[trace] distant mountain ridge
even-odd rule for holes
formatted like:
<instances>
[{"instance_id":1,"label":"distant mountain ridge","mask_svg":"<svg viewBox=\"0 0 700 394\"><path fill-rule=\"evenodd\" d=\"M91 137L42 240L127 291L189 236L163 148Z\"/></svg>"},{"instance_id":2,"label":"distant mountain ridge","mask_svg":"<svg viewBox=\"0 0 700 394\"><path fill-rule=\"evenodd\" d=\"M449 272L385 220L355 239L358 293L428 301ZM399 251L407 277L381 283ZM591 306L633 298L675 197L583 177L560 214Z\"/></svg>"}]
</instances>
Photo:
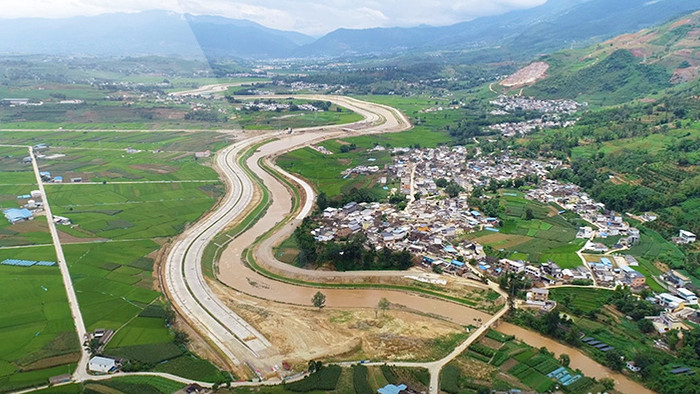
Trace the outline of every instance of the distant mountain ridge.
<instances>
[{"instance_id":1,"label":"distant mountain ridge","mask_svg":"<svg viewBox=\"0 0 700 394\"><path fill-rule=\"evenodd\" d=\"M89 17L77 17L61 19L49 19L29 18L0 21L0 53L11 54L31 54L109 56L132 56L147 55L178 56L190 58L217 57L264 58L282 57L304 44L311 42L314 38L299 33L270 29L254 22L213 16L198 16L155 10L131 14L125 13L106 14Z\"/></svg>"},{"instance_id":2,"label":"distant mountain ridge","mask_svg":"<svg viewBox=\"0 0 700 394\"><path fill-rule=\"evenodd\" d=\"M422 50L426 51L467 49L491 46L501 46L521 50L525 49L532 53L544 52L558 49L574 44L584 46L596 40L606 39L617 35L662 23L676 16L700 9L700 3L696 0L662 0L656 1L640 0L550 0L543 5L523 10L512 11L502 15L478 18L471 21L443 27L383 28L357 30L339 29L302 48L294 53L300 56L333 56L394 53L409 50Z\"/></svg>"},{"instance_id":3,"label":"distant mountain ridge","mask_svg":"<svg viewBox=\"0 0 700 394\"><path fill-rule=\"evenodd\" d=\"M407 28L339 29L317 39L300 33L271 29L254 22L214 16L197 16L157 10L132 14L122 13L60 19L44 19L32 18L4 20L0 23L0 54L33 54L103 56L175 55L191 58L241 58L252 59L325 57L330 58L361 55L387 55L410 52L455 51L498 47L519 54L524 58L574 45L583 46L625 33L660 24L672 18L700 8L698 0L550 0L540 6L442 27L422 26Z\"/></svg>"}]
</instances>

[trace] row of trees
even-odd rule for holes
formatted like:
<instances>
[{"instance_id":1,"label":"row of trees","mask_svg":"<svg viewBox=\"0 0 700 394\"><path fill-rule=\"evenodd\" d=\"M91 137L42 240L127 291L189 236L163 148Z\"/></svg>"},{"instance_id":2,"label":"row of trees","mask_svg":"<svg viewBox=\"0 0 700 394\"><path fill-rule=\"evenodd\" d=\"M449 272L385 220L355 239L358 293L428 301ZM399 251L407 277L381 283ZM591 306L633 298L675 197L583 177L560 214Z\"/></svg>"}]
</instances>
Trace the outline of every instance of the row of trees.
<instances>
[{"instance_id":1,"label":"row of trees","mask_svg":"<svg viewBox=\"0 0 700 394\"><path fill-rule=\"evenodd\" d=\"M311 219L305 218L301 225L294 231L294 238L300 251L298 261L301 266L312 265L332 264L337 271L366 270L405 270L413 266L412 255L406 250L395 252L385 248L378 252L372 245L367 245L367 240L363 234L356 234L343 241L321 243L316 241L310 232L315 224Z\"/></svg>"}]
</instances>

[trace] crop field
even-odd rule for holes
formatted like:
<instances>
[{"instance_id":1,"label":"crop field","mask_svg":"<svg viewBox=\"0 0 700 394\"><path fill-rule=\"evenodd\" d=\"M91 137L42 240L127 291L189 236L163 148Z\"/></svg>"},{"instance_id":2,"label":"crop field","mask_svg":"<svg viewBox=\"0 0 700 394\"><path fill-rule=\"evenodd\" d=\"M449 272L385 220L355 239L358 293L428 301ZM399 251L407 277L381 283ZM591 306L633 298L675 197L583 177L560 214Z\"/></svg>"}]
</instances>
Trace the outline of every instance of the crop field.
<instances>
[{"instance_id":1,"label":"crop field","mask_svg":"<svg viewBox=\"0 0 700 394\"><path fill-rule=\"evenodd\" d=\"M335 105L331 105L328 111L317 112L303 111L293 111L287 110L278 112L274 111L256 111L244 110L231 112L236 117L232 121L233 124L239 125L246 129L268 130L273 129L281 130L289 128L295 129L300 128L352 123L362 120L362 116L347 109ZM310 102L306 100L290 100L275 98L274 101L288 104L291 103L298 105Z\"/></svg>"},{"instance_id":2,"label":"crop field","mask_svg":"<svg viewBox=\"0 0 700 394\"><path fill-rule=\"evenodd\" d=\"M674 144L678 139L690 136L695 138L700 137L700 129L696 128L684 128L680 129L672 129L662 133L657 133L642 137L636 137L601 143L603 145L594 144L579 146L572 149L572 158L586 157L590 157L600 151L606 154L614 153L624 149L629 150L638 150L645 151L651 154L657 154L662 152L670 145Z\"/></svg>"},{"instance_id":3,"label":"crop field","mask_svg":"<svg viewBox=\"0 0 700 394\"><path fill-rule=\"evenodd\" d=\"M105 381L93 382L89 381L85 383L85 389L91 392L106 392L129 393L158 394L169 394L184 388L185 384L169 380L161 377L153 376L126 376L124 377L116 377Z\"/></svg>"},{"instance_id":4,"label":"crop field","mask_svg":"<svg viewBox=\"0 0 700 394\"><path fill-rule=\"evenodd\" d=\"M169 373L196 380L212 382L217 380L221 376L222 372L220 371L210 363L191 355L183 355L159 364L155 367L155 371Z\"/></svg>"},{"instance_id":5,"label":"crop field","mask_svg":"<svg viewBox=\"0 0 700 394\"><path fill-rule=\"evenodd\" d=\"M574 288L556 288L550 290L550 298L567 306L575 308L585 313L602 308L602 306L606 304L612 292L608 290L600 289ZM568 304L563 301L568 298Z\"/></svg>"},{"instance_id":6,"label":"crop field","mask_svg":"<svg viewBox=\"0 0 700 394\"><path fill-rule=\"evenodd\" d=\"M64 226L60 229L77 237L100 237L112 239L128 239L167 237L175 235L182 231L186 223L193 222L214 205L221 191L219 183L214 184L184 183L150 184L114 184L54 185L48 192L54 214L68 217L80 230ZM179 214L172 215L173 211Z\"/></svg>"},{"instance_id":7,"label":"crop field","mask_svg":"<svg viewBox=\"0 0 700 394\"><path fill-rule=\"evenodd\" d=\"M168 152L140 151L136 153L127 153L124 149L102 148L52 148L43 152L47 157L38 161L41 171L48 171L54 176L63 176L65 183L75 177L82 177L83 182L124 181L169 181L192 180L208 180L217 179L217 174L213 169L199 164L191 152ZM52 159L48 157L57 157Z\"/></svg>"},{"instance_id":8,"label":"crop field","mask_svg":"<svg viewBox=\"0 0 700 394\"><path fill-rule=\"evenodd\" d=\"M142 150L154 150L158 149L168 152L186 152L203 151L209 149L216 149L226 145L228 140L227 136L221 133L206 131L191 132L173 131L151 132L147 133L139 132L97 132L61 130L63 131L3 131L0 137L0 143L12 145L22 145L31 146L42 143L46 144L50 147L77 148L95 148L123 150L129 147ZM19 160L26 155L26 149L20 149Z\"/></svg>"},{"instance_id":9,"label":"crop field","mask_svg":"<svg viewBox=\"0 0 700 394\"><path fill-rule=\"evenodd\" d=\"M558 215L555 207L528 200L522 197L522 193L511 191L517 196L502 195L502 202L505 212L501 217L503 224L498 233L484 231L468 234L469 239L498 250L504 250L511 253L510 258L528 260L535 262L545 262L550 259L565 268L572 268L583 264L575 252L582 247L583 242L575 238L577 228L563 217ZM534 218L530 220L523 219L528 208L532 213Z\"/></svg>"},{"instance_id":10,"label":"crop field","mask_svg":"<svg viewBox=\"0 0 700 394\"><path fill-rule=\"evenodd\" d=\"M629 252L632 255L652 262L661 259L672 262L681 263L684 261L684 255L677 247L666 240L659 234L652 230L642 227L641 229L641 235L639 243L631 248Z\"/></svg>"},{"instance_id":11,"label":"crop field","mask_svg":"<svg viewBox=\"0 0 700 394\"><path fill-rule=\"evenodd\" d=\"M2 305L0 324L0 385L3 389L16 389L32 385L47 383L49 377L60 374L72 372L73 364L77 359L80 345L74 327L60 273L58 267L17 267L0 265L0 305ZM54 247L31 247L33 248L0 249L0 261L9 258L55 261Z\"/></svg>"},{"instance_id":12,"label":"crop field","mask_svg":"<svg viewBox=\"0 0 700 394\"><path fill-rule=\"evenodd\" d=\"M353 187L360 188L374 188L376 192L384 195L388 193L376 185L376 176L363 176L343 178L341 172L349 168L353 168L359 165L374 165L381 166L392 161L388 152L354 152L325 155L310 148L303 148L280 156L277 160L277 164L282 168L288 171L299 174L311 182L315 189L321 192L325 192L331 198L350 191ZM371 162L367 159L377 159Z\"/></svg>"},{"instance_id":13,"label":"crop field","mask_svg":"<svg viewBox=\"0 0 700 394\"><path fill-rule=\"evenodd\" d=\"M63 246L82 312L88 331L98 328L117 329L138 315L147 306L161 295L152 288L152 268L144 269L143 258L159 248L158 244L149 240L138 241L68 244ZM136 319L124 328L137 330L139 337L153 337L160 338L169 331L163 326L157 327L142 324ZM121 337L117 332L116 341ZM136 337L133 341L140 341Z\"/></svg>"}]
</instances>

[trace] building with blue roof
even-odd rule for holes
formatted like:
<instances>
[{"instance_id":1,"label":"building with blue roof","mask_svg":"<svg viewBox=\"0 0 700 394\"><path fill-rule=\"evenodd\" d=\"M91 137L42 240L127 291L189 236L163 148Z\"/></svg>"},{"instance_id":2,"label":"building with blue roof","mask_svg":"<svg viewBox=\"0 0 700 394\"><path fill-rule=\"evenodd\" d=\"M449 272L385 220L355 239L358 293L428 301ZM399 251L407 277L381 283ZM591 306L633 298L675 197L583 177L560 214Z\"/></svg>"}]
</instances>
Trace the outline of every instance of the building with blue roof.
<instances>
[{"instance_id":1,"label":"building with blue roof","mask_svg":"<svg viewBox=\"0 0 700 394\"><path fill-rule=\"evenodd\" d=\"M388 384L388 385L384 387L377 390L378 394L398 394L403 391L407 389L407 385L401 384L397 386L392 384Z\"/></svg>"},{"instance_id":2,"label":"building with blue roof","mask_svg":"<svg viewBox=\"0 0 700 394\"><path fill-rule=\"evenodd\" d=\"M451 264L461 268L465 266L465 263L455 259L454 258L451 262Z\"/></svg>"},{"instance_id":3,"label":"building with blue roof","mask_svg":"<svg viewBox=\"0 0 700 394\"><path fill-rule=\"evenodd\" d=\"M19 222L33 219L32 212L25 208L10 208L3 211L4 215L10 223L15 223Z\"/></svg>"}]
</instances>

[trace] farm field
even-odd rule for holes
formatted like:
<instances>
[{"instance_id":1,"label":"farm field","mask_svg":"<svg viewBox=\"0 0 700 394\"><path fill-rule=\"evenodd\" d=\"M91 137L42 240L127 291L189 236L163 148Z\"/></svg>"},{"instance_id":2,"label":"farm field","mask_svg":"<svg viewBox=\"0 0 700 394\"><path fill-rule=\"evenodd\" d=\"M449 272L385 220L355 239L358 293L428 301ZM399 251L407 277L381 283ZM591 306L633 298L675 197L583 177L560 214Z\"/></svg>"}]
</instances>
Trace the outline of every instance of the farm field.
<instances>
[{"instance_id":1,"label":"farm field","mask_svg":"<svg viewBox=\"0 0 700 394\"><path fill-rule=\"evenodd\" d=\"M129 376L127 377L118 377L103 381L89 381L84 384L84 390L88 390L91 392L130 393L161 394L170 394L185 387L185 384L159 377L147 376Z\"/></svg>"},{"instance_id":2,"label":"farm field","mask_svg":"<svg viewBox=\"0 0 700 394\"><path fill-rule=\"evenodd\" d=\"M289 128L295 129L300 128L352 123L362 120L362 116L342 107L331 105L327 111L293 111L289 110L277 111L255 111L243 109L240 111L231 111L233 116L231 122L246 129L259 130L268 130L272 129L283 130ZM272 100L279 103L299 105L313 102L306 100L296 100L286 99L282 96L280 97L274 97ZM245 100L244 104L251 101ZM232 104L238 106L241 104Z\"/></svg>"},{"instance_id":3,"label":"farm field","mask_svg":"<svg viewBox=\"0 0 700 394\"><path fill-rule=\"evenodd\" d=\"M143 133L139 132L96 132L63 130L61 131L3 131L0 143L14 145L22 145L31 146L42 143L46 144L50 147L55 147L83 149L96 148L123 150L129 147L142 150L154 150L158 149L168 152L188 152L203 151L209 149L217 149L226 145L230 138L224 134L208 131L199 131L195 133L180 131L168 131ZM26 149L19 149L21 157L26 156Z\"/></svg>"},{"instance_id":4,"label":"farm field","mask_svg":"<svg viewBox=\"0 0 700 394\"><path fill-rule=\"evenodd\" d=\"M12 390L35 385L47 384L49 377L72 372L79 357L79 343L74 326L58 266L44 267L40 266L22 267L0 265L0 304L2 308L0 312L0 338L0 386L3 390ZM39 261L56 261L53 247L30 247L32 248L0 249L0 261L10 258Z\"/></svg>"},{"instance_id":5,"label":"farm field","mask_svg":"<svg viewBox=\"0 0 700 394\"><path fill-rule=\"evenodd\" d=\"M159 298L160 294L153 289L153 260L146 256L159 249L160 245L150 240L139 241L68 244L63 246L66 258L74 283L85 323L88 330L93 330L97 328L117 329L137 316L146 306ZM150 332L154 330L167 333L164 323L158 330L152 327L143 329Z\"/></svg>"},{"instance_id":6,"label":"farm field","mask_svg":"<svg viewBox=\"0 0 700 394\"><path fill-rule=\"evenodd\" d=\"M29 195L32 190L37 190L36 179L31 164L23 163L22 159L28 156L27 148L0 147L0 211L9 208L20 208L28 202L29 198L17 198L20 196ZM33 220L12 224L0 214L0 247L45 244L52 243L45 217L37 215Z\"/></svg>"},{"instance_id":7,"label":"farm field","mask_svg":"<svg viewBox=\"0 0 700 394\"><path fill-rule=\"evenodd\" d=\"M192 152L180 152L139 151L132 153L125 152L125 149L103 148L62 148L58 147L41 152L48 157L38 160L41 171L48 171L54 176L62 176L66 183L70 182L70 178L81 177L83 182L140 181L155 181L210 180L217 179L217 174L213 169L199 164Z\"/></svg>"},{"instance_id":8,"label":"farm field","mask_svg":"<svg viewBox=\"0 0 700 394\"><path fill-rule=\"evenodd\" d=\"M586 242L575 238L577 228L565 218L557 214L558 210L554 207L525 199L522 193L510 190L500 192L504 212L500 217L503 224L498 233L484 231L468 234L469 239L499 251L507 252L510 258L539 262L554 261L563 268L573 268L583 264L576 253ZM524 219L525 213L528 209L533 213L533 219L529 220Z\"/></svg>"},{"instance_id":9,"label":"farm field","mask_svg":"<svg viewBox=\"0 0 700 394\"><path fill-rule=\"evenodd\" d=\"M476 392L488 390L507 391L512 389L526 391L546 392L553 389L557 383L556 378L547 376L554 371L561 371L562 376L574 377L578 375L572 383L564 387L562 391L573 393L586 392L596 388L596 382L592 379L579 375L576 371L564 366L551 354L535 348L504 334L494 330L490 330L487 335L471 346L468 350L453 361L444 368L441 375L441 389L448 393Z\"/></svg>"},{"instance_id":10,"label":"farm field","mask_svg":"<svg viewBox=\"0 0 700 394\"><path fill-rule=\"evenodd\" d=\"M370 188L379 195L385 196L389 193L377 184L378 177L372 176L362 176L343 178L342 171L361 165L371 165L382 166L392 161L388 152L369 152L363 151L325 155L310 148L304 148L287 153L279 157L276 163L283 169L300 175L310 181L313 187L320 192L324 192L331 198L347 193L353 188ZM368 159L376 159L372 162Z\"/></svg>"},{"instance_id":11,"label":"farm field","mask_svg":"<svg viewBox=\"0 0 700 394\"><path fill-rule=\"evenodd\" d=\"M88 332L98 328L115 330L115 334L104 352L124 357L135 363L133 368L147 370L164 361L177 360L166 368L169 372L185 374L202 373L210 380L218 378L219 370L209 362L194 357L176 342L175 332L165 324L171 315L154 283L153 264L166 238L178 235L186 224L195 220L214 205L224 190L215 171L206 165L211 159L195 160L193 151L213 150L227 143L228 138L216 133L155 132L151 133L83 132L24 132L3 132L0 143L28 145L47 144L50 148L37 151L42 155L38 160L41 170L66 178L81 176L86 181L107 181L101 184L47 184L48 198L56 215L69 217L74 223L70 226L59 226L64 251ZM48 377L69 372L77 358L58 352L66 346L65 333L51 343L49 329L37 329L27 324L33 338L24 345L36 347L25 351L38 359L43 352L56 357L45 360L30 360L35 370L18 373L20 367L0 369L7 372L2 379L23 384L44 383ZM37 188L31 167L20 162L27 154L24 148L0 148L1 160L0 181L12 185L4 188L0 200L2 207L17 206L17 195L26 194ZM22 243L51 243L44 217L9 227L4 222L0 227L0 246ZM54 261L53 246L0 249L0 260L8 258ZM65 323L71 332L73 327L59 272L56 267L30 267L27 271L53 270L68 318ZM45 319L40 305L38 310L27 307L27 315L20 320ZM61 321L47 323L49 327L62 328ZM31 289L43 292L40 286L31 285ZM70 345L78 350L77 338ZM115 181L134 182L127 184L108 183ZM127 154L126 146L137 151ZM163 181L167 183L146 183L151 181ZM52 316L61 317L55 310Z\"/></svg>"},{"instance_id":12,"label":"farm field","mask_svg":"<svg viewBox=\"0 0 700 394\"><path fill-rule=\"evenodd\" d=\"M568 307L577 309L585 313L600 309L606 304L612 293L610 290L599 289L577 288L574 287L570 288L558 288L550 289L550 298Z\"/></svg>"},{"instance_id":13,"label":"farm field","mask_svg":"<svg viewBox=\"0 0 700 394\"><path fill-rule=\"evenodd\" d=\"M212 183L123 184L110 184L56 185L47 190L54 214L68 217L75 225L70 227L62 226L60 230L77 237L98 237L112 239L130 239L168 237L180 233L186 224L194 221L215 204L222 191L220 182ZM172 213L177 211L178 215L173 217Z\"/></svg>"}]
</instances>

